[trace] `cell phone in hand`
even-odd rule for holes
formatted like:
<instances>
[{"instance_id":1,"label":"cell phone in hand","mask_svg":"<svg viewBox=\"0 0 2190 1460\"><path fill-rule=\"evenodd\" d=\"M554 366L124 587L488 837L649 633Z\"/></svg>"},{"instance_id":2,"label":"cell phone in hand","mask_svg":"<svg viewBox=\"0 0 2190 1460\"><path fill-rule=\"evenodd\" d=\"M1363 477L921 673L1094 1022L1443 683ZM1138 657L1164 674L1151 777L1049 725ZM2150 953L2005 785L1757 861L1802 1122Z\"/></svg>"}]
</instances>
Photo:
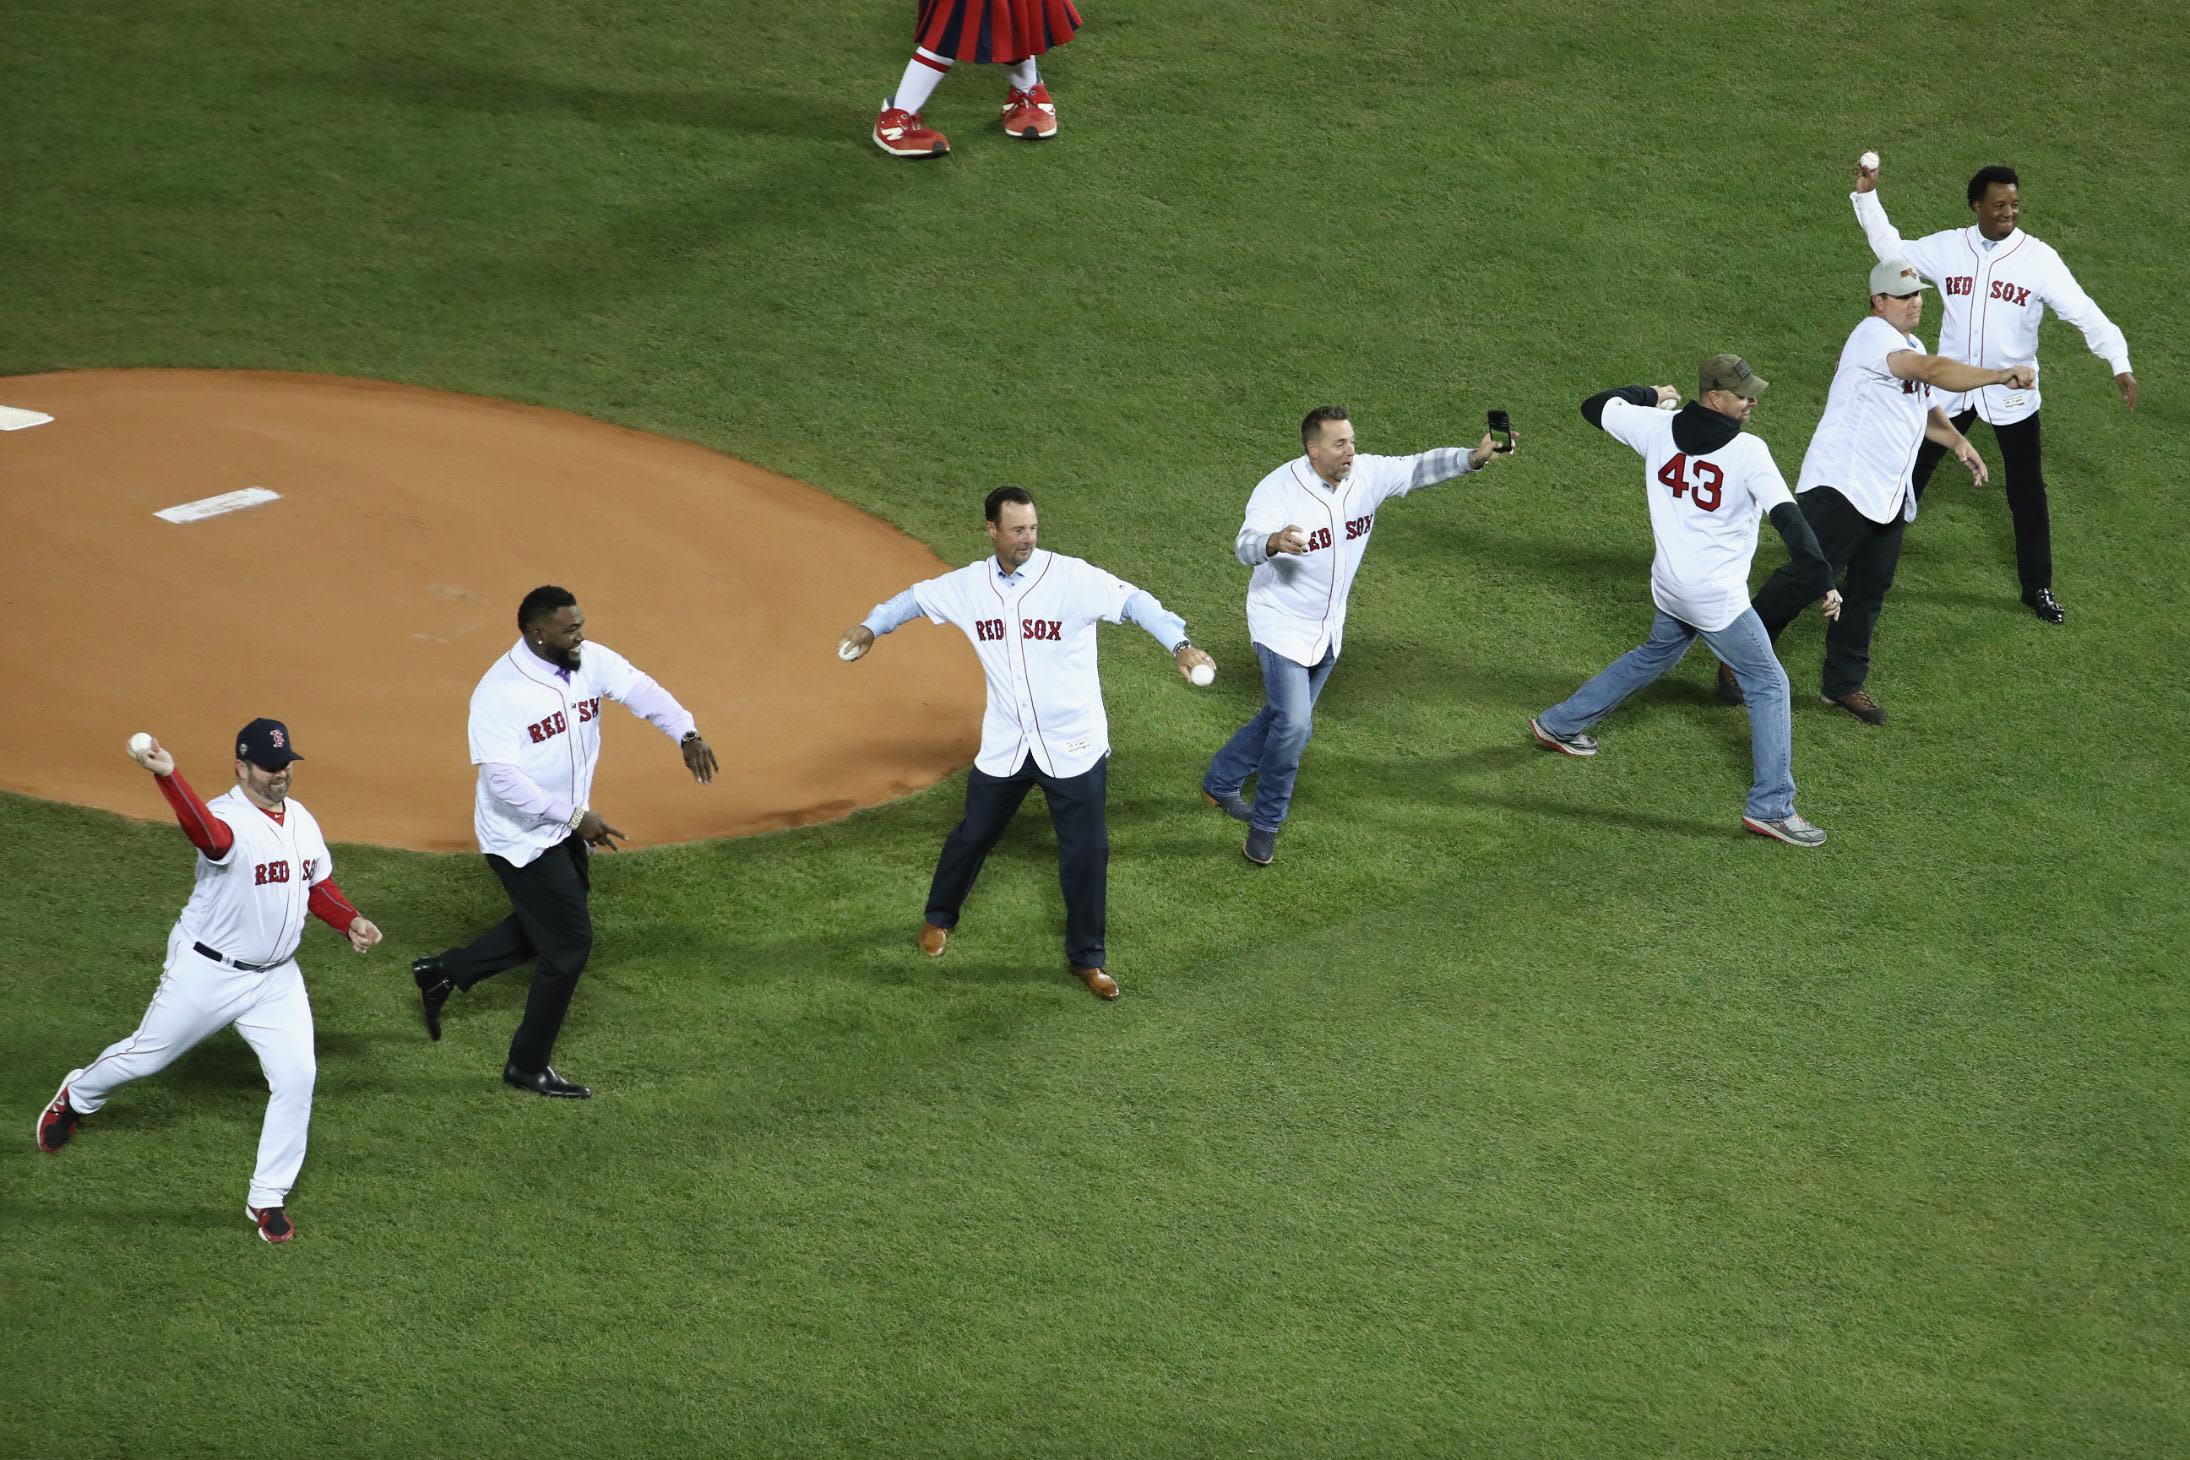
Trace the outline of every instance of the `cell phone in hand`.
<instances>
[{"instance_id":1,"label":"cell phone in hand","mask_svg":"<svg viewBox=\"0 0 2190 1460\"><path fill-rule=\"evenodd\" d=\"M1496 453L1510 453L1513 449L1512 432L1509 413L1502 409L1493 409L1488 412L1488 430L1495 434L1501 434L1505 440L1493 448Z\"/></svg>"}]
</instances>

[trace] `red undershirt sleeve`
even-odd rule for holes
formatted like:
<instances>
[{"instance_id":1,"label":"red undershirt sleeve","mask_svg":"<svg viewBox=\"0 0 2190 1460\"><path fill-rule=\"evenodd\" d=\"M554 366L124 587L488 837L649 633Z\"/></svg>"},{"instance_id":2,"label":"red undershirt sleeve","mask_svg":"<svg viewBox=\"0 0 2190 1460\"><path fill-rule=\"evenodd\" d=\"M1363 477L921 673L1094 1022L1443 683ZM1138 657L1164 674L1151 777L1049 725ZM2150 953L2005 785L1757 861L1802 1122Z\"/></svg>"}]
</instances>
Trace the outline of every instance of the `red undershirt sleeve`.
<instances>
[{"instance_id":1,"label":"red undershirt sleeve","mask_svg":"<svg viewBox=\"0 0 2190 1460\"><path fill-rule=\"evenodd\" d=\"M310 890L308 904L310 912L338 931L347 934L350 924L361 915L331 877L314 884Z\"/></svg>"},{"instance_id":2,"label":"red undershirt sleeve","mask_svg":"<svg viewBox=\"0 0 2190 1460\"><path fill-rule=\"evenodd\" d=\"M226 856L234 842L234 834L228 826L212 814L204 802L177 771L165 776L155 776L155 782L177 817L179 824L194 846L210 859L217 861Z\"/></svg>"}]
</instances>

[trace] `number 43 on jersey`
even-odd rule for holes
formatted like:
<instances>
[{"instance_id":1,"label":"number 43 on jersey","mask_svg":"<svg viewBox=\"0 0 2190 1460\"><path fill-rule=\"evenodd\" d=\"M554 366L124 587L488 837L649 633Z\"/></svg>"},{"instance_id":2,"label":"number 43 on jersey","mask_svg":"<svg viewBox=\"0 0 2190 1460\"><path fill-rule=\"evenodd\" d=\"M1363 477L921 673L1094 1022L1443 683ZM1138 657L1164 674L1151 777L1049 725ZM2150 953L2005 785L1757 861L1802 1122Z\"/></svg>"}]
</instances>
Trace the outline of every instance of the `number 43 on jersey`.
<instances>
[{"instance_id":1,"label":"number 43 on jersey","mask_svg":"<svg viewBox=\"0 0 2190 1460\"><path fill-rule=\"evenodd\" d=\"M1716 511L1720 506L1723 474L1720 468L1708 460L1698 459L1692 462L1684 453L1673 455L1658 471L1656 479L1670 488L1676 500L1686 495L1695 506L1706 512Z\"/></svg>"}]
</instances>

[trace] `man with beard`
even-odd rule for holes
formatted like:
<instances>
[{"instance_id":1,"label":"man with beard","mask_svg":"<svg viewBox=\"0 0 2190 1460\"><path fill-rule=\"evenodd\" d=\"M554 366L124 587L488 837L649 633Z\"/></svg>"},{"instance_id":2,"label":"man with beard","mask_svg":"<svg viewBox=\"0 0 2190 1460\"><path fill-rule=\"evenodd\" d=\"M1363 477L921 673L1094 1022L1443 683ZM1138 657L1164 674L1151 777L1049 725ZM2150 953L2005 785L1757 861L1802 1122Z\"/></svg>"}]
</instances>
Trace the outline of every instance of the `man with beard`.
<instances>
[{"instance_id":1,"label":"man with beard","mask_svg":"<svg viewBox=\"0 0 2190 1460\"><path fill-rule=\"evenodd\" d=\"M710 781L719 763L688 712L668 692L615 651L586 639L584 615L570 591L549 584L528 592L517 613L522 638L486 672L470 699L470 758L478 768L474 828L482 852L508 894L514 913L470 943L412 964L428 1032L438 1041L442 1007L455 992L537 956L525 1012L509 1048L504 1081L533 1093L560 1098L590 1098L589 1088L564 1078L550 1064L552 1049L594 941L588 906L590 848L612 850L623 833L587 804L600 750L600 721L603 698L616 700L678 743L685 766L701 784Z\"/></svg>"}]
</instances>

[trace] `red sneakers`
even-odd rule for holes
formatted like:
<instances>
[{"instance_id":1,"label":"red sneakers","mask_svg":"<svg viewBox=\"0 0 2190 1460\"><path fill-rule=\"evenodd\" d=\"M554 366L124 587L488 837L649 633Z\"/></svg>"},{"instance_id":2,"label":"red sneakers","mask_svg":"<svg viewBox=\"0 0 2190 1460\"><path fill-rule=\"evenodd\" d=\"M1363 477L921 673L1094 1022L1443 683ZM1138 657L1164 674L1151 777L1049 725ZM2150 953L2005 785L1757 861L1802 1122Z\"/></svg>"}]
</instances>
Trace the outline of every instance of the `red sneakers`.
<instances>
[{"instance_id":1,"label":"red sneakers","mask_svg":"<svg viewBox=\"0 0 2190 1460\"><path fill-rule=\"evenodd\" d=\"M295 1228L286 1215L284 1207L276 1206L260 1209L246 1205L247 1217L254 1222L263 1241L271 1243L279 1243L291 1240L295 1234Z\"/></svg>"},{"instance_id":2,"label":"red sneakers","mask_svg":"<svg viewBox=\"0 0 2190 1460\"><path fill-rule=\"evenodd\" d=\"M876 145L890 155L911 159L937 158L947 155L950 149L947 137L926 126L919 115L897 107L885 105L877 115L872 135Z\"/></svg>"},{"instance_id":3,"label":"red sneakers","mask_svg":"<svg viewBox=\"0 0 2190 1460\"><path fill-rule=\"evenodd\" d=\"M1058 129L1057 112L1044 83L1039 81L1030 92L1011 87L1001 108L1002 123L1007 134L1029 140L1044 140L1055 136Z\"/></svg>"},{"instance_id":4,"label":"red sneakers","mask_svg":"<svg viewBox=\"0 0 2190 1460\"><path fill-rule=\"evenodd\" d=\"M40 1150L49 1154L58 1152L67 1144L81 1116L70 1101L69 1085L85 1073L81 1068L70 1072L53 1098L41 1113L37 1127L37 1142Z\"/></svg>"}]
</instances>

